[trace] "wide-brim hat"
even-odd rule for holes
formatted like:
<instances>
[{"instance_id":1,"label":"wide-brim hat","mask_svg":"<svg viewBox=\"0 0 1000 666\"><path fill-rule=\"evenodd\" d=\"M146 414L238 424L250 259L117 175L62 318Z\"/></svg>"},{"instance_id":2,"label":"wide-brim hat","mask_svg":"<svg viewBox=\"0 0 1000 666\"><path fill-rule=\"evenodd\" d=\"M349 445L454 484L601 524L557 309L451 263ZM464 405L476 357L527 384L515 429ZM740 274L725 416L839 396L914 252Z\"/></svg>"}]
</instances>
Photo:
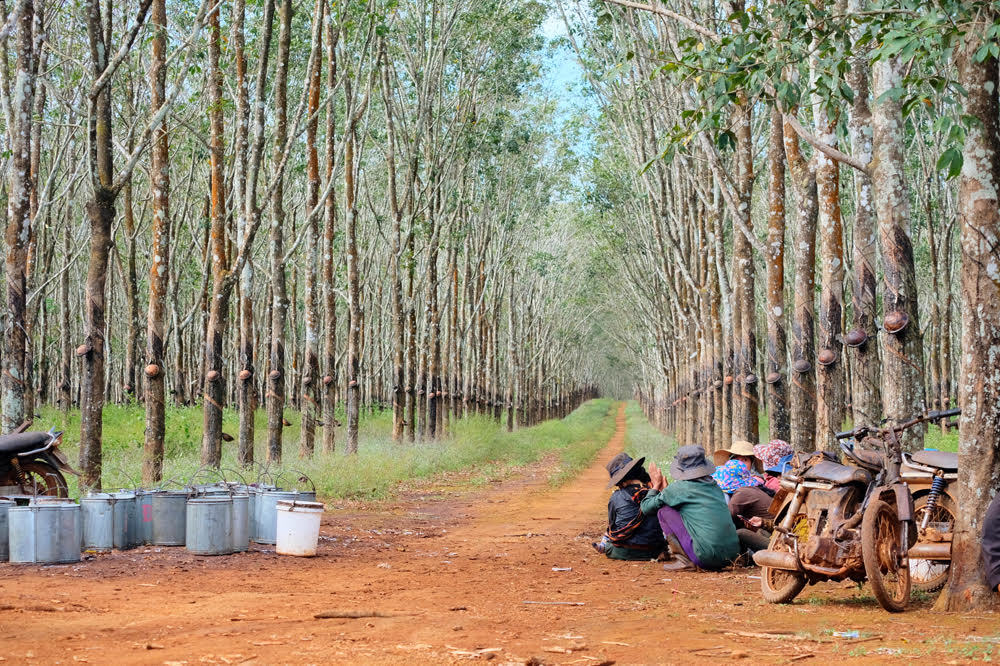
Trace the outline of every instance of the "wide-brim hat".
<instances>
[{"instance_id":1,"label":"wide-brim hat","mask_svg":"<svg viewBox=\"0 0 1000 666\"><path fill-rule=\"evenodd\" d=\"M610 476L610 480L606 487L610 488L620 483L631 470L644 463L645 458L632 459L627 453L622 452L616 455L606 466Z\"/></svg>"},{"instance_id":2,"label":"wide-brim hat","mask_svg":"<svg viewBox=\"0 0 1000 666\"><path fill-rule=\"evenodd\" d=\"M716 465L722 465L733 456L744 456L756 458L753 444L745 440L735 440L728 449L720 449L714 452L713 458Z\"/></svg>"},{"instance_id":3,"label":"wide-brim hat","mask_svg":"<svg viewBox=\"0 0 1000 666\"><path fill-rule=\"evenodd\" d=\"M690 445L679 448L671 465L671 474L677 480L689 480L711 475L715 469L715 465L708 461L704 449L696 445Z\"/></svg>"}]
</instances>

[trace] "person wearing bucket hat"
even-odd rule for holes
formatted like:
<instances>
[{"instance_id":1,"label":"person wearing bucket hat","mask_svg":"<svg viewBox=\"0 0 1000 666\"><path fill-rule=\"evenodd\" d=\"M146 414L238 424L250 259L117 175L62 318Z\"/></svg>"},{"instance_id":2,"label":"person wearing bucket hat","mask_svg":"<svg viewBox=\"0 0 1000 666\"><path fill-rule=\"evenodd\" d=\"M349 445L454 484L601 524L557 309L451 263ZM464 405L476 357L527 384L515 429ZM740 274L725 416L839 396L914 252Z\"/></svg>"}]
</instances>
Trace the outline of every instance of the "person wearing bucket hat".
<instances>
[{"instance_id":1,"label":"person wearing bucket hat","mask_svg":"<svg viewBox=\"0 0 1000 666\"><path fill-rule=\"evenodd\" d=\"M727 508L724 494L711 476L716 467L707 460L704 450L700 446L690 445L679 448L671 465L671 473L676 481L669 485L660 470L653 464L650 469L652 489L640 504L643 515L656 515L674 560L664 565L667 570L700 569L716 570L727 566L741 553L735 527Z\"/></svg>"},{"instance_id":2,"label":"person wearing bucket hat","mask_svg":"<svg viewBox=\"0 0 1000 666\"><path fill-rule=\"evenodd\" d=\"M664 550L665 542L656 517L642 514L638 505L649 490L650 477L643 466L644 458L634 459L623 452L618 454L606 465L609 475L608 488L618 486L609 499L608 510L608 530L601 542L593 544L594 548L611 559L630 560L656 559Z\"/></svg>"}]
</instances>

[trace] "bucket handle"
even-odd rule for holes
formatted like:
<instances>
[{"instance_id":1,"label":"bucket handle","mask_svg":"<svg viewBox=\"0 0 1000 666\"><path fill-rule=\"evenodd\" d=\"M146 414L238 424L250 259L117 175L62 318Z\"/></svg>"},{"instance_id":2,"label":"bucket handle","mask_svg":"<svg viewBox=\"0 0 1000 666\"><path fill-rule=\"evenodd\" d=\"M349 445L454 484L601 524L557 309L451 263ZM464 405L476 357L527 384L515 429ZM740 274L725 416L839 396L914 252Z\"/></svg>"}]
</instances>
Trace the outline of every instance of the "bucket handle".
<instances>
[{"instance_id":1,"label":"bucket handle","mask_svg":"<svg viewBox=\"0 0 1000 666\"><path fill-rule=\"evenodd\" d=\"M239 479L243 486L248 486L245 477L242 476L237 469L233 468L221 468L221 471L227 474L232 474Z\"/></svg>"},{"instance_id":2,"label":"bucket handle","mask_svg":"<svg viewBox=\"0 0 1000 666\"><path fill-rule=\"evenodd\" d=\"M314 483L309 476L300 470L293 470L292 471L299 475L298 480L299 482L304 481L308 482L312 488L312 491L315 495L316 491L316 487Z\"/></svg>"}]
</instances>

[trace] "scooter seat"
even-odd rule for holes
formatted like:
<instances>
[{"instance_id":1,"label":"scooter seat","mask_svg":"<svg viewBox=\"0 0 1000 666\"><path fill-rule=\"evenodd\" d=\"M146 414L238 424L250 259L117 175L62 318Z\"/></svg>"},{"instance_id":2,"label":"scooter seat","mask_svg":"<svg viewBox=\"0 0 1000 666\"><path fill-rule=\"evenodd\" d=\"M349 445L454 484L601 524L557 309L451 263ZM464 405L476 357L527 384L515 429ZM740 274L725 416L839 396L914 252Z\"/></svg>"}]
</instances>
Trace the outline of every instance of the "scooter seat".
<instances>
[{"instance_id":1,"label":"scooter seat","mask_svg":"<svg viewBox=\"0 0 1000 666\"><path fill-rule=\"evenodd\" d=\"M867 470L860 468L827 461L821 461L808 469L804 475L804 480L824 481L838 485L845 485L851 483L858 483L867 484L871 482L871 475Z\"/></svg>"},{"instance_id":2,"label":"scooter seat","mask_svg":"<svg viewBox=\"0 0 1000 666\"><path fill-rule=\"evenodd\" d=\"M46 432L26 432L4 435L0 435L0 454L17 454L43 447L49 441L49 434Z\"/></svg>"},{"instance_id":3,"label":"scooter seat","mask_svg":"<svg viewBox=\"0 0 1000 666\"><path fill-rule=\"evenodd\" d=\"M943 470L958 470L958 453L940 451L924 450L912 454L911 459L916 463Z\"/></svg>"}]
</instances>

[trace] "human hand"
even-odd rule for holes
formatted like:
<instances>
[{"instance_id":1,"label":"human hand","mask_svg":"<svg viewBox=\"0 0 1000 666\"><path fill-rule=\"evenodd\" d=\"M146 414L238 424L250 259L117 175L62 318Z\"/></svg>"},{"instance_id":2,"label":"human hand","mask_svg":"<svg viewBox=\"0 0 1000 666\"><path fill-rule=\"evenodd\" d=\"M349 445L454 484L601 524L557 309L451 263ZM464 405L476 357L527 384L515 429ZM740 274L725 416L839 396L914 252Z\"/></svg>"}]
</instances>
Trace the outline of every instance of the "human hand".
<instances>
[{"instance_id":1,"label":"human hand","mask_svg":"<svg viewBox=\"0 0 1000 666\"><path fill-rule=\"evenodd\" d=\"M662 490L667 486L667 482L663 474L656 464L655 462L650 464L649 472L652 489L658 491Z\"/></svg>"},{"instance_id":2,"label":"human hand","mask_svg":"<svg viewBox=\"0 0 1000 666\"><path fill-rule=\"evenodd\" d=\"M749 526L755 529L760 528L763 524L763 519L759 516L755 516L750 518L750 519L746 521Z\"/></svg>"}]
</instances>

